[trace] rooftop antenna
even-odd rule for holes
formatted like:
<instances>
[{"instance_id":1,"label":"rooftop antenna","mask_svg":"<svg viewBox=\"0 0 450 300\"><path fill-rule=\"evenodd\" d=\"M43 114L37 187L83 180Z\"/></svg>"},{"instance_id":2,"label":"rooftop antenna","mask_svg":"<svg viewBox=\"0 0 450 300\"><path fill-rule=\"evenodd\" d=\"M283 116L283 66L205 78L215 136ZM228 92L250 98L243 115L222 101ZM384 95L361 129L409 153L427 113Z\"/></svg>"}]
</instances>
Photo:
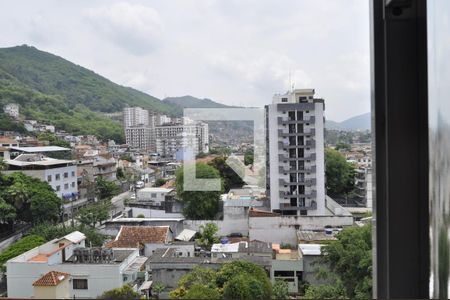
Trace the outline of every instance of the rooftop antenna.
<instances>
[{"instance_id":1,"label":"rooftop antenna","mask_svg":"<svg viewBox=\"0 0 450 300\"><path fill-rule=\"evenodd\" d=\"M292 92L292 88L291 75L291 71L289 68L289 84L290 92Z\"/></svg>"}]
</instances>

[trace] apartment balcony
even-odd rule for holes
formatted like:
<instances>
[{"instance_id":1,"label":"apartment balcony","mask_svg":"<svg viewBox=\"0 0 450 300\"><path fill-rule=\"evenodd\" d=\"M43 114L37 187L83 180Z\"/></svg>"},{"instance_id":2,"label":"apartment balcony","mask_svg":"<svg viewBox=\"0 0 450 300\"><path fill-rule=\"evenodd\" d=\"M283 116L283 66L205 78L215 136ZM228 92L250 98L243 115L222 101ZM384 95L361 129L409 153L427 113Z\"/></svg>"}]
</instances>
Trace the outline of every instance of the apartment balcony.
<instances>
[{"instance_id":1,"label":"apartment balcony","mask_svg":"<svg viewBox=\"0 0 450 300\"><path fill-rule=\"evenodd\" d=\"M291 145L287 143L280 141L278 143L278 149L281 150L292 149L305 148L309 148L314 149L315 147L315 140L313 139L309 140L308 140L302 145Z\"/></svg>"},{"instance_id":2,"label":"apartment balcony","mask_svg":"<svg viewBox=\"0 0 450 300\"><path fill-rule=\"evenodd\" d=\"M311 160L315 160L316 158L316 154L314 153L312 153L303 157L289 157L288 154L279 154L279 161L294 161Z\"/></svg>"},{"instance_id":3,"label":"apartment balcony","mask_svg":"<svg viewBox=\"0 0 450 300\"><path fill-rule=\"evenodd\" d=\"M279 173L315 173L316 171L316 166L311 166L307 168L303 168L297 169L291 168L288 166L279 166Z\"/></svg>"},{"instance_id":4,"label":"apartment balcony","mask_svg":"<svg viewBox=\"0 0 450 300\"><path fill-rule=\"evenodd\" d=\"M294 182L287 181L284 179L279 179L279 185L284 186L300 185L311 186L316 184L316 179L314 178L309 178L311 179L306 179L302 181L298 180Z\"/></svg>"},{"instance_id":5,"label":"apartment balcony","mask_svg":"<svg viewBox=\"0 0 450 300\"><path fill-rule=\"evenodd\" d=\"M316 201L312 201L308 204L296 206L292 206L289 204L285 204L285 203L280 205L280 209L283 210L313 210L317 209L317 205Z\"/></svg>"},{"instance_id":6,"label":"apartment balcony","mask_svg":"<svg viewBox=\"0 0 450 300\"><path fill-rule=\"evenodd\" d=\"M280 191L279 193L279 197L282 198L316 198L317 194L317 192L315 191L311 191L306 193L298 194L291 193L287 191Z\"/></svg>"},{"instance_id":7,"label":"apartment balcony","mask_svg":"<svg viewBox=\"0 0 450 300\"><path fill-rule=\"evenodd\" d=\"M310 116L312 117L297 120L291 119L283 119L282 117L278 117L277 121L278 123L278 125L282 125L297 124L304 124L308 123L313 124L315 123L315 116Z\"/></svg>"},{"instance_id":8,"label":"apartment balcony","mask_svg":"<svg viewBox=\"0 0 450 300\"><path fill-rule=\"evenodd\" d=\"M298 136L305 136L309 135L314 136L315 134L315 128L311 128L301 132L289 132L282 129L278 129L278 135L281 137Z\"/></svg>"}]
</instances>

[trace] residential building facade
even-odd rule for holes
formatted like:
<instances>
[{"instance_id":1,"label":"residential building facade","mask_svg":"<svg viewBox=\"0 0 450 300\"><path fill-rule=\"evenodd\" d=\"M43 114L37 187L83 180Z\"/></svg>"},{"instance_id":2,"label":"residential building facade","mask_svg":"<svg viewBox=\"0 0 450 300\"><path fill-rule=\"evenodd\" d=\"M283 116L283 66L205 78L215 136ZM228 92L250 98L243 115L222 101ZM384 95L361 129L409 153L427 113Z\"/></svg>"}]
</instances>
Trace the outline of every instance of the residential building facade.
<instances>
[{"instance_id":1,"label":"residential building facade","mask_svg":"<svg viewBox=\"0 0 450 300\"><path fill-rule=\"evenodd\" d=\"M266 111L267 187L270 198L271 210L285 215L325 215L325 181L324 158L324 100L314 98L315 89L296 89L285 94L273 96L273 103L265 107Z\"/></svg>"}]
</instances>

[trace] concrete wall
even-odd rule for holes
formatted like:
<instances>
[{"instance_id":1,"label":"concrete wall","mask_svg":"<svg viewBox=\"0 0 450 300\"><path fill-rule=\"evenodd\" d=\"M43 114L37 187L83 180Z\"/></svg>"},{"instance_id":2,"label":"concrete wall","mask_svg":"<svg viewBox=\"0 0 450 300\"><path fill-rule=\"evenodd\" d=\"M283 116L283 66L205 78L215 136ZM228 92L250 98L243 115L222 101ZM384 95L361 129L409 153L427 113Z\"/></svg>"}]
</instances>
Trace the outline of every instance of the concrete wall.
<instances>
[{"instance_id":1,"label":"concrete wall","mask_svg":"<svg viewBox=\"0 0 450 300\"><path fill-rule=\"evenodd\" d=\"M184 218L184 216L180 213L166 213L165 210L149 209L143 208L131 207L131 214L133 214L129 217L136 217L141 214L145 216L145 218Z\"/></svg>"},{"instance_id":2,"label":"concrete wall","mask_svg":"<svg viewBox=\"0 0 450 300\"><path fill-rule=\"evenodd\" d=\"M311 229L323 229L325 225L338 226L349 226L353 225L353 216L281 216L279 217L254 217L249 219L249 236L251 240L255 239L267 242L297 244L296 231L300 229L306 230Z\"/></svg>"}]
</instances>

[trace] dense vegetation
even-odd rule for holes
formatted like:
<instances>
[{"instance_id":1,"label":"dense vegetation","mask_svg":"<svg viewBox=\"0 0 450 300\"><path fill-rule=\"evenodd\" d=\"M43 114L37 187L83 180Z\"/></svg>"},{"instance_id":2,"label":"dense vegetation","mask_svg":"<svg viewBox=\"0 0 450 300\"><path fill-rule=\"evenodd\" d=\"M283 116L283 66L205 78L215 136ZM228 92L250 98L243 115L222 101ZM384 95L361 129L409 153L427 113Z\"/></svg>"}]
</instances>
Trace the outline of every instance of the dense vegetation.
<instances>
[{"instance_id":1,"label":"dense vegetation","mask_svg":"<svg viewBox=\"0 0 450 300\"><path fill-rule=\"evenodd\" d=\"M214 219L219 210L219 201L222 190L216 191L214 190L210 191L192 190L194 191L184 189L184 167L193 168L193 166L185 166L177 170L176 175L176 190L178 196L184 204L183 213L185 217L193 220ZM219 172L213 167L203 163L197 163L195 168L196 170L196 178L211 179L220 178ZM203 187L207 189L209 187L205 186Z\"/></svg>"},{"instance_id":2,"label":"dense vegetation","mask_svg":"<svg viewBox=\"0 0 450 300\"><path fill-rule=\"evenodd\" d=\"M263 268L253 263L245 261L235 261L223 264L220 269L216 271L209 268L197 267L192 271L184 276L179 280L177 288L170 293L171 298L182 299L270 299L272 294L272 287L269 279Z\"/></svg>"},{"instance_id":3,"label":"dense vegetation","mask_svg":"<svg viewBox=\"0 0 450 300\"><path fill-rule=\"evenodd\" d=\"M36 224L42 222L57 222L60 216L61 210L61 199L57 197L50 185L46 182L40 180L26 175L20 172L16 172L9 175L0 174L0 231L4 232L10 230L14 223L21 223Z\"/></svg>"},{"instance_id":4,"label":"dense vegetation","mask_svg":"<svg viewBox=\"0 0 450 300\"><path fill-rule=\"evenodd\" d=\"M355 189L355 168L353 164L347 162L344 156L338 151L330 148L325 148L325 159L326 191L328 196L335 197L349 197Z\"/></svg>"},{"instance_id":5,"label":"dense vegetation","mask_svg":"<svg viewBox=\"0 0 450 300\"><path fill-rule=\"evenodd\" d=\"M245 183L241 178L226 162L228 156L223 155L215 158L208 163L208 164L216 169L219 173L223 183L224 192L228 192L232 188L240 187Z\"/></svg>"},{"instance_id":6,"label":"dense vegetation","mask_svg":"<svg viewBox=\"0 0 450 300\"><path fill-rule=\"evenodd\" d=\"M325 276L332 277L336 282L329 285L311 285L306 289L305 298L310 299L340 299L344 298L365 299L372 299L372 248L371 225L366 225L362 227L350 227L345 229L337 235L337 241L332 241L322 248L324 255L320 258L320 262L329 266L330 270L326 272L318 272Z\"/></svg>"},{"instance_id":7,"label":"dense vegetation","mask_svg":"<svg viewBox=\"0 0 450 300\"><path fill-rule=\"evenodd\" d=\"M52 54L41 51L33 47L22 46L0 49L0 106L12 102L18 103L25 117L53 124L58 128L76 134L93 134L104 140L111 139L118 141L123 141L122 125L103 116L98 112L116 112L122 110L126 106L139 106L154 111L170 114L177 113L177 109L151 96L133 89L118 85L91 71ZM7 121L0 117L0 125Z\"/></svg>"}]
</instances>

